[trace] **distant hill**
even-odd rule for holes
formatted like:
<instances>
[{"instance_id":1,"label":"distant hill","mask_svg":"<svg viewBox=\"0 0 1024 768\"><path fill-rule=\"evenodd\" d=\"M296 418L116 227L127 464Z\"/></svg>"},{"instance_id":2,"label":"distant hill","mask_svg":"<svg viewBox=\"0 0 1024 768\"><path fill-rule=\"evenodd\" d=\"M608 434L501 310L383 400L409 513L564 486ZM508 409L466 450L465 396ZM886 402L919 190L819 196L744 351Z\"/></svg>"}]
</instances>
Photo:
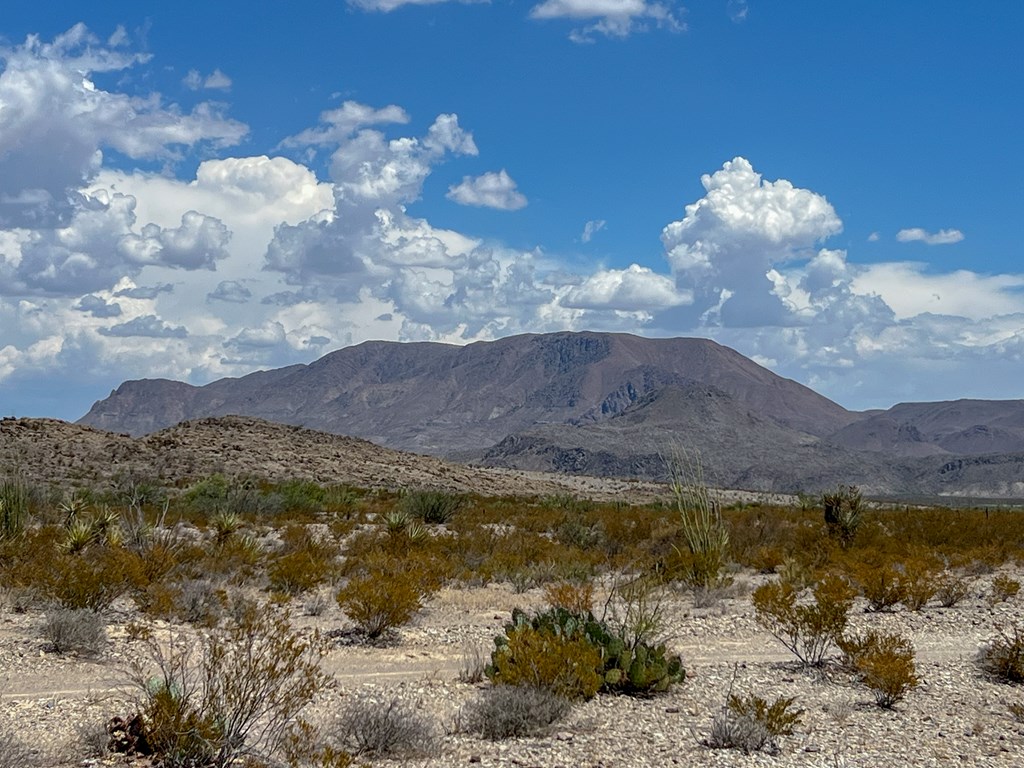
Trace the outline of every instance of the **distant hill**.
<instances>
[{"instance_id":1,"label":"distant hill","mask_svg":"<svg viewBox=\"0 0 1024 768\"><path fill-rule=\"evenodd\" d=\"M431 488L488 495L520 496L569 494L598 499L648 500L665 494L665 489L644 483L610 480L590 480L463 466L432 457L399 452L362 440L244 417L230 416L189 421L139 439L52 419L0 419L0 478L13 472L31 481L68 489L76 487L95 487L133 477L179 487L214 473L279 481L301 479L323 483L386 488Z\"/></svg>"},{"instance_id":2,"label":"distant hill","mask_svg":"<svg viewBox=\"0 0 1024 768\"><path fill-rule=\"evenodd\" d=\"M624 334L592 333L560 333L518 336L461 346L430 343L370 342L332 352L313 363L257 373L237 379L223 379L201 387L165 380L128 381L93 407L78 423L139 436L191 418L237 414L367 439L392 448L444 456L484 450L511 434L543 424L595 423L611 417L651 393L673 384L699 383L717 388L769 422L822 438L855 420L856 415L798 383L778 376L731 349L705 339L650 339Z\"/></svg>"},{"instance_id":3,"label":"distant hill","mask_svg":"<svg viewBox=\"0 0 1024 768\"><path fill-rule=\"evenodd\" d=\"M705 339L650 339L624 334L584 332L518 336L461 346L432 343L370 342L331 353L314 362L222 380L200 387L167 380L128 381L93 407L79 423L135 436L146 435L182 422L234 414L367 440L389 448L499 467L580 475L666 480L665 457L675 446L702 452L707 480L717 486L776 492L817 491L843 483L859 484L869 494L902 497L933 495L1024 498L1024 401L963 400L940 403L903 403L885 411L853 413L796 382L780 377L731 349Z\"/></svg>"},{"instance_id":4,"label":"distant hill","mask_svg":"<svg viewBox=\"0 0 1024 768\"><path fill-rule=\"evenodd\" d=\"M829 437L828 442L848 449L877 452L904 457L934 455L973 455L1024 452L1024 400L991 401L962 399L963 400L926 403L901 403L884 412L875 413L845 427Z\"/></svg>"}]
</instances>

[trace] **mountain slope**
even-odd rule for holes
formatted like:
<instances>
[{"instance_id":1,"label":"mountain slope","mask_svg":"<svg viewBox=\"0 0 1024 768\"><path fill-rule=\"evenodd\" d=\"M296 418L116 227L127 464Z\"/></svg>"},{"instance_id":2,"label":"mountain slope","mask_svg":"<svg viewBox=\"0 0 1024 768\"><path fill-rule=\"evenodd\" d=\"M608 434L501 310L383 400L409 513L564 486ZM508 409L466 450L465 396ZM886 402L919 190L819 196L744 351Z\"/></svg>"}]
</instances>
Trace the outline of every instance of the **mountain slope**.
<instances>
[{"instance_id":1,"label":"mountain slope","mask_svg":"<svg viewBox=\"0 0 1024 768\"><path fill-rule=\"evenodd\" d=\"M188 419L229 414L239 414L369 439L390 447L438 455L454 455L485 450L508 435L543 424L598 423L664 386L697 383L715 387L769 422L820 437L836 432L858 417L796 382L780 377L730 349L705 339L649 339L629 335L585 332L519 336L461 346L432 343L369 342L333 352L311 364L257 373L238 379L223 379L199 388L175 382L143 380L125 383L106 399L95 404L79 424L139 435Z\"/></svg>"},{"instance_id":2,"label":"mountain slope","mask_svg":"<svg viewBox=\"0 0 1024 768\"><path fill-rule=\"evenodd\" d=\"M1024 400L991 401L963 399L929 403L901 403L886 411L866 417L841 429L828 438L828 442L847 449L878 452L905 457L935 455L973 455L1024 452Z\"/></svg>"}]
</instances>

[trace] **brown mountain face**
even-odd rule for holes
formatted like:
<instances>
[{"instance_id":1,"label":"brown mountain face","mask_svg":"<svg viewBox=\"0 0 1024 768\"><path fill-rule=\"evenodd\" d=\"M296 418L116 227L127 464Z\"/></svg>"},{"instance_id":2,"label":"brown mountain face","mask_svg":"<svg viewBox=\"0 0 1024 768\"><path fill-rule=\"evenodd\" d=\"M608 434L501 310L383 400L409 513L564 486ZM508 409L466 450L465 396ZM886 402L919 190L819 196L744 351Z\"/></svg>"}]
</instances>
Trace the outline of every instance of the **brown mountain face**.
<instances>
[{"instance_id":1,"label":"brown mountain face","mask_svg":"<svg viewBox=\"0 0 1024 768\"><path fill-rule=\"evenodd\" d=\"M599 423L664 387L698 384L714 387L769 424L820 437L832 434L858 417L793 380L783 379L732 350L705 339L648 339L630 335L585 332L519 336L461 346L430 343L369 342L333 352L313 363L216 381L200 388L178 382L145 380L127 382L98 404L78 423L139 436L190 418L237 414L363 438L394 448L447 456L478 454L510 435L545 424Z\"/></svg>"},{"instance_id":2,"label":"brown mountain face","mask_svg":"<svg viewBox=\"0 0 1024 768\"><path fill-rule=\"evenodd\" d=\"M987 401L965 399L930 403L901 403L886 411L872 415L847 426L828 438L829 443L851 450L879 452L894 456L960 455L964 456L988 454L1024 452L1024 400Z\"/></svg>"}]
</instances>

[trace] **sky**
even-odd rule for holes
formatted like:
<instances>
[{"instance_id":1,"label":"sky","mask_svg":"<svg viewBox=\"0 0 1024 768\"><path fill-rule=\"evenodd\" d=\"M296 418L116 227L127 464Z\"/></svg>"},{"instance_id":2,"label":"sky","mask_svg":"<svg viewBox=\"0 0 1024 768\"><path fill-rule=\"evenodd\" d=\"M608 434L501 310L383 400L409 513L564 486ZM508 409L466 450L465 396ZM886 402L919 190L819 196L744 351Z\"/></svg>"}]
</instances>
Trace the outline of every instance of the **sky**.
<instances>
[{"instance_id":1,"label":"sky","mask_svg":"<svg viewBox=\"0 0 1024 768\"><path fill-rule=\"evenodd\" d=\"M70 3L10 3L0 18L0 415L77 419L125 379L172 378L197 384L315 359L335 349L373 339L465 343L530 332L592 330L712 338L852 409L885 408L902 401L1024 397L1024 269L1018 231L1024 192L1024 72L1015 55L1024 31L1024 3L973 5L948 0L836 3L813 0L492 0L358 0Z\"/></svg>"}]
</instances>

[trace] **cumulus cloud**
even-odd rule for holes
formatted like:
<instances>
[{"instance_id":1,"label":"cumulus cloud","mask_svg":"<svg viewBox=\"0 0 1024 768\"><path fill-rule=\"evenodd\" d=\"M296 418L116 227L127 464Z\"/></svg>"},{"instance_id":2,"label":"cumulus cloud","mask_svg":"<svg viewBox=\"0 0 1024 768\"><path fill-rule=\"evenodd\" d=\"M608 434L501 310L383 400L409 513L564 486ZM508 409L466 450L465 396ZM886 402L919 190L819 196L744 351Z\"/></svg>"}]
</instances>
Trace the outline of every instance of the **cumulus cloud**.
<instances>
[{"instance_id":1,"label":"cumulus cloud","mask_svg":"<svg viewBox=\"0 0 1024 768\"><path fill-rule=\"evenodd\" d=\"M489 172L477 177L464 176L460 184L451 186L446 194L447 198L463 205L491 208L510 211L521 209L527 205L527 198L517 190L516 183L503 168L500 172Z\"/></svg>"},{"instance_id":2,"label":"cumulus cloud","mask_svg":"<svg viewBox=\"0 0 1024 768\"><path fill-rule=\"evenodd\" d=\"M207 301L222 301L234 303L247 303L252 297L252 292L239 281L221 281L213 291L207 294Z\"/></svg>"},{"instance_id":3,"label":"cumulus cloud","mask_svg":"<svg viewBox=\"0 0 1024 768\"><path fill-rule=\"evenodd\" d=\"M693 291L695 297L693 317L702 316L706 321L745 326L785 323L787 313L767 273L775 266L811 257L815 245L842 230L841 221L825 197L812 191L796 187L787 180L765 181L746 158L737 157L713 174L705 174L701 180L706 192L700 200L685 207L685 218L666 225L661 235L666 255L680 289Z\"/></svg>"},{"instance_id":4,"label":"cumulus cloud","mask_svg":"<svg viewBox=\"0 0 1024 768\"><path fill-rule=\"evenodd\" d=\"M936 245L951 244L959 242L964 239L963 233L957 229L942 229L935 233L931 233L921 228L908 228L899 230L895 238L900 242L913 242L918 241L923 242L928 245Z\"/></svg>"},{"instance_id":5,"label":"cumulus cloud","mask_svg":"<svg viewBox=\"0 0 1024 768\"><path fill-rule=\"evenodd\" d=\"M210 74L206 76L201 75L198 70L191 69L183 80L183 84L189 89L194 91L202 89L226 90L230 89L232 82L231 78L224 74L220 69L216 69Z\"/></svg>"},{"instance_id":6,"label":"cumulus cloud","mask_svg":"<svg viewBox=\"0 0 1024 768\"><path fill-rule=\"evenodd\" d=\"M586 278L583 283L569 291L561 301L562 306L583 309L609 309L629 312L648 311L690 303L693 297L677 291L673 280L666 276L657 274L648 268L633 264L624 270L601 270Z\"/></svg>"},{"instance_id":7,"label":"cumulus cloud","mask_svg":"<svg viewBox=\"0 0 1024 768\"><path fill-rule=\"evenodd\" d=\"M136 299L153 299L163 293L172 293L175 287L169 283L165 283L153 286L137 286L128 281L130 285L114 292L114 296Z\"/></svg>"},{"instance_id":8,"label":"cumulus cloud","mask_svg":"<svg viewBox=\"0 0 1024 768\"><path fill-rule=\"evenodd\" d=\"M182 326L170 326L155 315L145 315L122 323L99 329L100 335L119 337L173 338L179 339L188 336L188 330Z\"/></svg>"},{"instance_id":9,"label":"cumulus cloud","mask_svg":"<svg viewBox=\"0 0 1024 768\"><path fill-rule=\"evenodd\" d=\"M592 220L586 222L581 237L582 243L589 243L595 234L602 230L606 227L606 220Z\"/></svg>"},{"instance_id":10,"label":"cumulus cloud","mask_svg":"<svg viewBox=\"0 0 1024 768\"><path fill-rule=\"evenodd\" d=\"M147 56L104 46L80 23L48 44L32 35L21 46L0 49L0 105L0 226L43 227L67 222L78 201L78 190L95 177L102 164L102 150L109 147L132 159L175 159L181 151L204 143L215 148L233 145L246 136L246 126L223 115L221 107L203 102L186 114L174 105L165 105L159 95L133 96L102 90L92 79L93 74L122 71L149 60Z\"/></svg>"},{"instance_id":11,"label":"cumulus cloud","mask_svg":"<svg viewBox=\"0 0 1024 768\"><path fill-rule=\"evenodd\" d=\"M75 307L78 311L86 312L97 318L106 318L117 317L122 314L122 308L117 302L109 302L105 299L99 296L92 294L88 294L80 299Z\"/></svg>"},{"instance_id":12,"label":"cumulus cloud","mask_svg":"<svg viewBox=\"0 0 1024 768\"><path fill-rule=\"evenodd\" d=\"M529 17L540 20L558 19L587 20L597 20L580 27L574 28L569 37L575 42L592 42L596 34L611 37L625 37L634 32L645 30L649 24L673 31L682 31L685 26L669 3L651 2L647 0L546 0L531 9Z\"/></svg>"}]
</instances>

